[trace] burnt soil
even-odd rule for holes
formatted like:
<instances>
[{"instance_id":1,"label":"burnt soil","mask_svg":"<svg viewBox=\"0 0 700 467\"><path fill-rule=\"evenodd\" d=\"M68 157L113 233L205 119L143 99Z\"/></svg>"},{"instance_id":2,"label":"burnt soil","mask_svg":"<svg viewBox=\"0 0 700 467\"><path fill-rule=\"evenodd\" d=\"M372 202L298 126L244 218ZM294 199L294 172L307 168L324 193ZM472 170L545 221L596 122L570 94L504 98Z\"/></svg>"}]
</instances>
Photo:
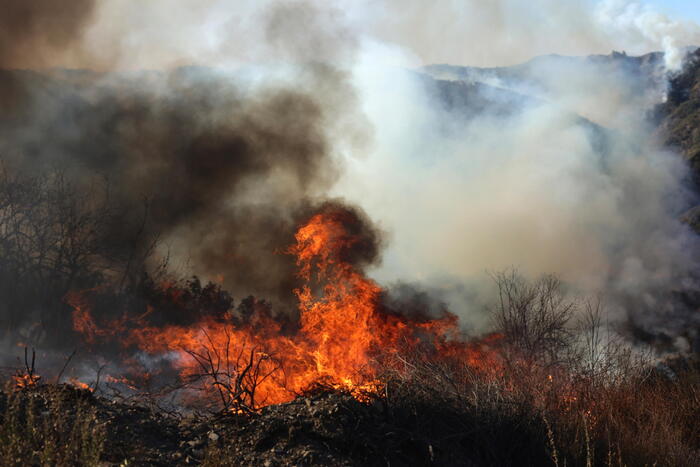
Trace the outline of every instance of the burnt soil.
<instances>
[{"instance_id":1,"label":"burnt soil","mask_svg":"<svg viewBox=\"0 0 700 467\"><path fill-rule=\"evenodd\" d=\"M21 397L31 399L38 412L49 406L53 397L68 400L67 408L88 404L95 409L97 421L104 427L105 437L100 466L134 465L165 466L198 465L302 466L311 465L345 466L430 465L474 465L463 458L457 462L436 458L439 453L428 441L421 439L389 422L390 417L383 402L360 403L347 393L321 391L298 398L288 403L266 407L255 415L208 414L198 415L169 412L135 402L116 401L93 395L90 391L67 385L42 385L21 391ZM7 402L7 394L0 392L0 410Z\"/></svg>"}]
</instances>

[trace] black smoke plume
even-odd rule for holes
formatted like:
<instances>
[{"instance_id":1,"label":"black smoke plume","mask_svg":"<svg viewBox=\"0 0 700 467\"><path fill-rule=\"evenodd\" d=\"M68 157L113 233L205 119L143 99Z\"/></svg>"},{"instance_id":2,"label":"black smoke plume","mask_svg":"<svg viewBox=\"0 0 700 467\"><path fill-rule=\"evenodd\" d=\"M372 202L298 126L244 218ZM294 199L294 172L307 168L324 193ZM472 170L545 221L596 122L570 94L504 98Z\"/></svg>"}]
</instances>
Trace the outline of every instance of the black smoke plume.
<instances>
[{"instance_id":1,"label":"black smoke plume","mask_svg":"<svg viewBox=\"0 0 700 467\"><path fill-rule=\"evenodd\" d=\"M1 271L4 285L1 313L5 330L37 321L42 328L49 323L67 322L68 309L61 299L70 291L110 285L121 290L142 288L145 276L152 280L155 274L184 278L193 274L220 283L237 297L253 295L269 300L279 311L294 309L296 280L294 259L285 253L300 222L320 204L338 172L334 143L348 137L351 143L363 131L353 92L343 72L326 65L310 64L297 68L292 81L255 85L241 83L235 74L204 68L182 68L169 72L107 73L58 70L43 72L7 70L2 72L21 84L25 94L21 104L0 116L3 187L0 197L3 227ZM11 285L21 280L42 293L31 293Z\"/></svg>"}]
</instances>

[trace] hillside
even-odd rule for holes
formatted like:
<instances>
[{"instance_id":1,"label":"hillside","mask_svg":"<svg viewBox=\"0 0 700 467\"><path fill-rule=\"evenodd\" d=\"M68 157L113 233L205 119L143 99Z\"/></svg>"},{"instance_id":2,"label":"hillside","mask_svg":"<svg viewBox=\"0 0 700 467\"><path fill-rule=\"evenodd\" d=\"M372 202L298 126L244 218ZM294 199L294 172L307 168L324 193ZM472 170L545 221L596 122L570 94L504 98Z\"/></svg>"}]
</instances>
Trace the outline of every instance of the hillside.
<instances>
[{"instance_id":1,"label":"hillside","mask_svg":"<svg viewBox=\"0 0 700 467\"><path fill-rule=\"evenodd\" d=\"M670 80L667 102L659 106L655 116L659 124L658 135L663 144L682 154L687 161L692 171L693 177L693 183L696 189L700 182L700 48L690 55L682 72ZM700 204L688 210L683 216L683 220L689 224L695 231L700 233Z\"/></svg>"},{"instance_id":2,"label":"hillside","mask_svg":"<svg viewBox=\"0 0 700 467\"><path fill-rule=\"evenodd\" d=\"M470 116L492 112L504 115L515 113L526 106L536 106L541 99L546 99L554 93L561 92L559 76L568 73L617 77L628 83L627 98L634 99L667 86L667 101L650 111L660 144L681 154L689 165L693 175L694 192L700 182L700 49L689 48L685 66L682 71L669 79L668 85L664 85L663 54L656 52L637 57L617 52L607 55L594 55L586 57L571 57L555 55L540 56L520 65L486 68L441 64L425 66L421 71L436 80L434 86L441 91L436 93L450 111L459 112ZM597 142L598 152L604 154L606 150L608 129L579 116L575 123L588 128L591 140ZM700 206L690 208L681 218L700 233Z\"/></svg>"},{"instance_id":3,"label":"hillside","mask_svg":"<svg viewBox=\"0 0 700 467\"><path fill-rule=\"evenodd\" d=\"M347 393L318 389L287 403L266 407L254 414L210 413L183 413L164 411L146 397L137 399L97 396L89 389L80 389L66 384L36 385L22 389L12 388L0 392L0 462L3 466L54 465L115 467L120 466L315 466L420 466L561 465L648 465L661 460L659 465L684 466L698 454L697 397L698 368L677 371L673 379L654 373L643 373L616 388L590 386L591 408L584 411L583 401L551 399L561 389L556 383L548 387L531 387L536 378L528 377L506 392L474 379L466 384L453 378L456 374L425 364L408 380L394 380L382 395L360 402Z\"/></svg>"},{"instance_id":4,"label":"hillside","mask_svg":"<svg viewBox=\"0 0 700 467\"><path fill-rule=\"evenodd\" d=\"M485 68L442 64L430 65L423 68L425 73L438 79L485 83L504 88L511 89L535 96L546 97L552 93L560 90L561 83L559 78L569 74L575 79L576 74L605 76L612 77L625 75L633 79L627 79L630 95L642 93L658 84L663 78L663 54L656 52L637 57L629 56L624 53L614 52L609 55L594 55L582 57L573 57L557 55L539 56L519 65Z\"/></svg>"},{"instance_id":5,"label":"hillside","mask_svg":"<svg viewBox=\"0 0 700 467\"><path fill-rule=\"evenodd\" d=\"M696 175L700 177L700 50L691 54L683 71L671 79L667 102L659 108L660 125L660 134L665 144L680 151L687 159Z\"/></svg>"}]
</instances>

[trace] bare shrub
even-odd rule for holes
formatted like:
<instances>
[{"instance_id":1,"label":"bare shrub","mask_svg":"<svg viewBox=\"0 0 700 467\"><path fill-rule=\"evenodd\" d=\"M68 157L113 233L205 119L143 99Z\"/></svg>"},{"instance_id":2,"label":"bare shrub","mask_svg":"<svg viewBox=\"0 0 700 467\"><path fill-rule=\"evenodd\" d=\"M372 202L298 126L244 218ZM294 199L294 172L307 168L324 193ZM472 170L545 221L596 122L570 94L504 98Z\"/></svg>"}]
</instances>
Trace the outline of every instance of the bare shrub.
<instances>
[{"instance_id":1,"label":"bare shrub","mask_svg":"<svg viewBox=\"0 0 700 467\"><path fill-rule=\"evenodd\" d=\"M576 304L563 295L561 281L553 275L544 276L535 282L529 282L512 270L511 272L494 274L493 277L498 288L498 303L493 313L496 330L503 333L511 348L527 360L548 364L558 363L570 345L572 337L568 325L576 309Z\"/></svg>"},{"instance_id":2,"label":"bare shrub","mask_svg":"<svg viewBox=\"0 0 700 467\"><path fill-rule=\"evenodd\" d=\"M210 386L215 388L219 396L222 411L243 414L249 414L254 412L265 402L264 395L259 394L258 389L266 380L281 370L281 363L270 354L254 346L248 346L234 340L228 328L224 328L225 339L223 343L215 343L205 331L206 341L198 350L185 349L199 366L202 372L189 375L189 384L202 383L206 392Z\"/></svg>"},{"instance_id":3,"label":"bare shrub","mask_svg":"<svg viewBox=\"0 0 700 467\"><path fill-rule=\"evenodd\" d=\"M47 329L63 329L70 321L65 314L69 312L62 300L68 291L87 289L107 283L115 284L120 289L137 284L148 269L147 265L158 241L158 235L146 231L145 225L149 216L148 203L144 203L142 225L127 225L123 222L124 208L117 205L110 195L109 186L104 180L85 181L86 186L75 187L75 182L69 182L61 171L47 171L38 175L14 172L0 162L0 331L16 332L23 327L23 339L36 343L45 338ZM113 237L116 226L126 234L118 242ZM33 327L25 326L29 322L34 322ZM53 337L65 333L52 333ZM142 239L147 235L149 242Z\"/></svg>"},{"instance_id":4,"label":"bare shrub","mask_svg":"<svg viewBox=\"0 0 700 467\"><path fill-rule=\"evenodd\" d=\"M512 272L495 275L499 293L493 312L497 328L503 335L503 345L491 350L499 353L503 372L482 371L477 367L445 359L437 353L416 351L396 356L393 362L385 362L386 393L383 398L391 422L404 430L406 438L427 440L441 456L438 463L457 462L453 456L463 455L476 465L566 465L570 466L655 465L683 466L700 456L699 398L700 364L690 359L671 377L656 370L650 357L617 338L606 323L603 303L600 299L576 301L565 297L560 281L550 275L530 283Z\"/></svg>"}]
</instances>

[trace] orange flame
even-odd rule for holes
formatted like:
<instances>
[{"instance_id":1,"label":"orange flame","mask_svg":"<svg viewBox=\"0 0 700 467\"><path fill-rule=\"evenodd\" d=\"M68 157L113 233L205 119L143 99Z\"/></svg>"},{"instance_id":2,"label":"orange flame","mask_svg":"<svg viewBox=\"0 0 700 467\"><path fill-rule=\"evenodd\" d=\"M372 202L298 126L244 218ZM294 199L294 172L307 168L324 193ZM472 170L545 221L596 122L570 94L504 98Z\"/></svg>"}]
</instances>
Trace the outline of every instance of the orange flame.
<instances>
[{"instance_id":1,"label":"orange flame","mask_svg":"<svg viewBox=\"0 0 700 467\"><path fill-rule=\"evenodd\" d=\"M17 389L24 389L36 386L40 380L41 376L33 374L26 373L22 374L18 374L11 376L14 382Z\"/></svg>"},{"instance_id":2,"label":"orange flame","mask_svg":"<svg viewBox=\"0 0 700 467\"><path fill-rule=\"evenodd\" d=\"M68 382L69 382L69 384L76 387L77 388L90 391L91 393L94 389L89 385L88 384L78 380L74 378L70 378Z\"/></svg>"},{"instance_id":3,"label":"orange flame","mask_svg":"<svg viewBox=\"0 0 700 467\"><path fill-rule=\"evenodd\" d=\"M299 300L300 322L297 332L284 336L280 324L267 313L256 314L248 323L238 325L208 315L194 326L173 326L157 327L140 325L137 329L126 330L123 321L110 323L110 330L101 329L94 321L84 300L72 295L67 300L73 307L74 328L85 336L88 343L123 332L121 343L154 354L167 353L185 381L207 379L213 394L218 393L224 402L236 412L242 407L254 410L263 406L288 401L317 384L349 391L361 400L369 393L375 393L381 389L376 362L382 355L393 354L426 343L447 358L454 358L472 365L492 364L485 344L479 346L459 341L457 319L453 314L439 319L418 319L380 310L382 289L345 258L347 252L361 245L362 239L348 230L346 211L332 210L314 216L295 234L296 243L286 252L295 256L303 286L294 291Z\"/></svg>"}]
</instances>

